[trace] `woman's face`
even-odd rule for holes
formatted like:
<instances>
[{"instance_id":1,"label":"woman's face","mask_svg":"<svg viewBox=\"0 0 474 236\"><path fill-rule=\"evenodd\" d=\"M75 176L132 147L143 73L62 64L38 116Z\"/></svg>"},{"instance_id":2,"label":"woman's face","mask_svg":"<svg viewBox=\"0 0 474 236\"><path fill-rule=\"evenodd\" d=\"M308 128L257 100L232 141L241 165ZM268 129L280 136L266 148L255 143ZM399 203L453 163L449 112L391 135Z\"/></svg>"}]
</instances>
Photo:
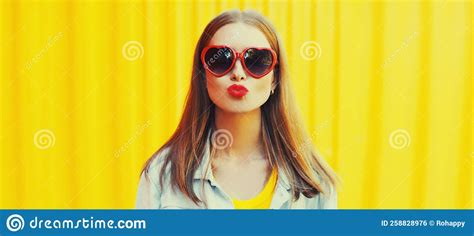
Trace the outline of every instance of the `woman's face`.
<instances>
[{"instance_id":1,"label":"woman's face","mask_svg":"<svg viewBox=\"0 0 474 236\"><path fill-rule=\"evenodd\" d=\"M243 69L241 59L237 59L233 68L225 75L218 77L206 70L206 76L207 90L210 97L214 104L220 109L227 112L242 113L258 109L266 102L270 95L274 78L273 71L258 79L251 76ZM265 36L258 28L242 23L232 23L222 27L215 33L208 45L226 45L240 53L246 48L253 47L258 47L271 48ZM242 91L231 91L235 85L240 85L245 87L248 92L242 96Z\"/></svg>"}]
</instances>

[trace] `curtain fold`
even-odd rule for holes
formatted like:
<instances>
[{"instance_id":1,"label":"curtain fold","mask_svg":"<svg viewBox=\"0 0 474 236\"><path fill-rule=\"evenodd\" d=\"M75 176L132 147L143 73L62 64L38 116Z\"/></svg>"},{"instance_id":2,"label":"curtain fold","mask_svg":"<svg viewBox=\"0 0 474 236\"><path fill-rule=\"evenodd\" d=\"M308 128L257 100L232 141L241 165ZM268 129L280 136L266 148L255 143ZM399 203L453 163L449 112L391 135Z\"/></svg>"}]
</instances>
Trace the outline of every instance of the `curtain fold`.
<instances>
[{"instance_id":1,"label":"curtain fold","mask_svg":"<svg viewBox=\"0 0 474 236\"><path fill-rule=\"evenodd\" d=\"M209 21L223 11L233 9L253 9L262 13L274 24L283 40L290 66L291 80L305 125L319 152L342 178L343 185L339 192L339 208L472 208L472 168L473 164L472 117L472 3L468 1L292 1L162 1L45 1L2 1L0 9L0 208L133 208L138 178L144 163L171 135L179 121L191 77L193 52L200 34Z\"/></svg>"}]
</instances>

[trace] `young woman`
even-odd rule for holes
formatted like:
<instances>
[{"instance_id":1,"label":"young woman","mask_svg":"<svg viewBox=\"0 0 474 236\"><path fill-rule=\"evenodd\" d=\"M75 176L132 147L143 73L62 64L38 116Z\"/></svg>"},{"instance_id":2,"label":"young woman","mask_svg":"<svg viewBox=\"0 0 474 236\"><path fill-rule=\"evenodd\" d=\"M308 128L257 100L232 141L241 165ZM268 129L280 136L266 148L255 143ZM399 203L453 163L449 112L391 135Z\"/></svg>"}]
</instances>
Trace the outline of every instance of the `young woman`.
<instances>
[{"instance_id":1,"label":"young woman","mask_svg":"<svg viewBox=\"0 0 474 236\"><path fill-rule=\"evenodd\" d=\"M272 25L258 13L251 11L235 11L223 12L209 23L198 41L194 54L194 62L191 83L183 115L177 129L171 137L147 162L142 172L138 188L136 208L229 209L314 209L337 208L337 197L336 186L338 179L334 172L314 150L311 140L298 117L289 83L286 60L282 43Z\"/></svg>"}]
</instances>

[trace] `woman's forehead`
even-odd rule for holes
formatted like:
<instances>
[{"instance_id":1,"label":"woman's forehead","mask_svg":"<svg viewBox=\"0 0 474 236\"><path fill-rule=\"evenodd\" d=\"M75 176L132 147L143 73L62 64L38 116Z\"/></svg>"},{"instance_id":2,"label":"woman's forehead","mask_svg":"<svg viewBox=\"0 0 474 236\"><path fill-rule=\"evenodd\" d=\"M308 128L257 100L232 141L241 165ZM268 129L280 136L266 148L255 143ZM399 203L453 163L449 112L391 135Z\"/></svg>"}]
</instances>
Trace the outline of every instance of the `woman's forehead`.
<instances>
[{"instance_id":1,"label":"woman's forehead","mask_svg":"<svg viewBox=\"0 0 474 236\"><path fill-rule=\"evenodd\" d=\"M263 32L254 26L249 25L244 23L231 23L233 24L228 24L222 27L215 33L210 42L209 45L227 45L239 51L245 48L250 47L271 47Z\"/></svg>"}]
</instances>

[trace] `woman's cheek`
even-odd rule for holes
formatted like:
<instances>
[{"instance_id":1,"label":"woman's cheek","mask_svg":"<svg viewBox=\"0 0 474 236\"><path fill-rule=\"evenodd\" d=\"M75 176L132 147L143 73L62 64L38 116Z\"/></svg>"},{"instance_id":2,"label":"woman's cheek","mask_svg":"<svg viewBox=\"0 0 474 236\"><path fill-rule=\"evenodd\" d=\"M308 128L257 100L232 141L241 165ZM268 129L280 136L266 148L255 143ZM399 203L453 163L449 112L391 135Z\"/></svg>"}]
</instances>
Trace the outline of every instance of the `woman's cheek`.
<instances>
[{"instance_id":1,"label":"woman's cheek","mask_svg":"<svg viewBox=\"0 0 474 236\"><path fill-rule=\"evenodd\" d=\"M265 102L268 98L270 94L271 90L272 76L265 76L256 81L256 87L255 85L256 91L256 93L255 94L263 98L263 99Z\"/></svg>"},{"instance_id":2,"label":"woman's cheek","mask_svg":"<svg viewBox=\"0 0 474 236\"><path fill-rule=\"evenodd\" d=\"M207 86L208 94L212 101L215 102L217 100L219 92L219 88L216 85L216 84L210 81L207 81Z\"/></svg>"},{"instance_id":3,"label":"woman's cheek","mask_svg":"<svg viewBox=\"0 0 474 236\"><path fill-rule=\"evenodd\" d=\"M216 104L221 104L224 99L221 99L226 95L226 91L225 84L220 81L222 81L221 79L223 78L215 78L211 76L206 80L207 86L208 94L212 101Z\"/></svg>"}]
</instances>

